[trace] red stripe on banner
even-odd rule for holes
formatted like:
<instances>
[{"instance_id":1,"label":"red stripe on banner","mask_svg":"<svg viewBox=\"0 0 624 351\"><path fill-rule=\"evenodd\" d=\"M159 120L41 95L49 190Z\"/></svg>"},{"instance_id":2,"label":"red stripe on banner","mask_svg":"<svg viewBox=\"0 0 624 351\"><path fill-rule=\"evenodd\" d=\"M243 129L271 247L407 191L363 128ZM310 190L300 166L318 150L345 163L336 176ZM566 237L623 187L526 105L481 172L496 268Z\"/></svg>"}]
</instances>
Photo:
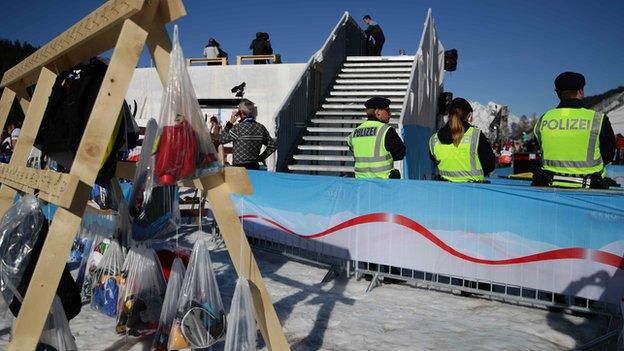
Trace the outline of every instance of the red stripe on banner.
<instances>
[{"instance_id":1,"label":"red stripe on banner","mask_svg":"<svg viewBox=\"0 0 624 351\"><path fill-rule=\"evenodd\" d=\"M443 250L454 256L467 261L480 264L493 265L508 265L544 261L566 259L583 259L587 258L588 249L582 248L566 248L553 250L520 257L499 260L483 259L470 256L458 251L447 244L426 228L413 220L407 217L400 215L392 215L384 213L372 213L353 218L321 232L308 235L299 234L270 219L256 215L245 215L240 217L243 219L259 219L273 225L286 233L309 239L326 236L343 229L363 224L381 222L394 223L405 227L417 232ZM593 261L612 266L617 268L624 269L624 258L614 254L598 250L594 250L591 257Z\"/></svg>"},{"instance_id":2,"label":"red stripe on banner","mask_svg":"<svg viewBox=\"0 0 624 351\"><path fill-rule=\"evenodd\" d=\"M593 261L601 263L612 266L617 268L624 269L624 258L618 255L603 251L598 250L594 250L591 257Z\"/></svg>"}]
</instances>

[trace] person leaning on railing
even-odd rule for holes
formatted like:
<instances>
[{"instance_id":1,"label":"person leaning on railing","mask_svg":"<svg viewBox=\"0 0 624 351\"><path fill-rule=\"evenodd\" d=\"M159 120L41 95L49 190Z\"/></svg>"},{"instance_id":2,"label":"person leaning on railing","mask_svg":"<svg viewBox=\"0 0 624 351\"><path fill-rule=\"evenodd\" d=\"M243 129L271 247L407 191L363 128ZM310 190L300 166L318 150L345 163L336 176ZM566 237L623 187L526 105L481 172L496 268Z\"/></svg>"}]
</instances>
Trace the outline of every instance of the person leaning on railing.
<instances>
[{"instance_id":1,"label":"person leaning on railing","mask_svg":"<svg viewBox=\"0 0 624 351\"><path fill-rule=\"evenodd\" d=\"M477 128L468 123L473 110L469 102L462 98L455 98L449 106L449 120L439 131L431 136L429 144L431 158L437 165L441 179L452 182L485 182L485 176L494 170L496 159L487 137Z\"/></svg>"},{"instance_id":2,"label":"person leaning on railing","mask_svg":"<svg viewBox=\"0 0 624 351\"><path fill-rule=\"evenodd\" d=\"M534 174L532 186L550 186L570 188L607 188L615 183L607 177L605 166L614 159L616 145L615 136L610 122L607 116L597 111L585 108L583 104L585 80L583 74L572 72L563 72L555 80L555 90L560 100L560 104L540 117L534 128L535 139L541 145L542 153L542 167Z\"/></svg>"}]
</instances>

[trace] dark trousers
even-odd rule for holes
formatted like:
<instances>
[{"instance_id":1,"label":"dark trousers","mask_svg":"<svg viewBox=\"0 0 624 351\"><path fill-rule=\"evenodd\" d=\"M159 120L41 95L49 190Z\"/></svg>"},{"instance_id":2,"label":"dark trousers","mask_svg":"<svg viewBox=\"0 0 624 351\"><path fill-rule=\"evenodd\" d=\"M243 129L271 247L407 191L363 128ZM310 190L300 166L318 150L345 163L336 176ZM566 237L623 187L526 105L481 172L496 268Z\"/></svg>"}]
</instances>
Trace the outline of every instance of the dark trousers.
<instances>
[{"instance_id":1,"label":"dark trousers","mask_svg":"<svg viewBox=\"0 0 624 351\"><path fill-rule=\"evenodd\" d=\"M371 56L381 56L382 49L385 42L386 41L378 41L373 44L371 50Z\"/></svg>"}]
</instances>

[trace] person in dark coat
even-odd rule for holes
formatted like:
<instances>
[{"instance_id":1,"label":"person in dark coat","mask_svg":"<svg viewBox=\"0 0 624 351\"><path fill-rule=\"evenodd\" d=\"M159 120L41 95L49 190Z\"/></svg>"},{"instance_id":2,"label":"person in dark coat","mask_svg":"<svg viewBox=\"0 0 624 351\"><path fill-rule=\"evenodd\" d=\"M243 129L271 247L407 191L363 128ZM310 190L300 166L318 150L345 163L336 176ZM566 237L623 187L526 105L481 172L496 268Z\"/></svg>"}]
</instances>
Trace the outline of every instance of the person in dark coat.
<instances>
[{"instance_id":1,"label":"person in dark coat","mask_svg":"<svg viewBox=\"0 0 624 351\"><path fill-rule=\"evenodd\" d=\"M380 26L377 22L373 21L370 15L365 15L363 18L364 23L368 26L365 33L369 42L373 38L373 44L371 49L370 56L381 56L382 49L385 42L385 37L383 31Z\"/></svg>"},{"instance_id":2,"label":"person in dark coat","mask_svg":"<svg viewBox=\"0 0 624 351\"><path fill-rule=\"evenodd\" d=\"M252 50L253 55L273 55L273 50L270 43L269 34L264 32L257 32L256 37L251 43L249 48ZM253 64L266 64L268 60L255 60Z\"/></svg>"}]
</instances>

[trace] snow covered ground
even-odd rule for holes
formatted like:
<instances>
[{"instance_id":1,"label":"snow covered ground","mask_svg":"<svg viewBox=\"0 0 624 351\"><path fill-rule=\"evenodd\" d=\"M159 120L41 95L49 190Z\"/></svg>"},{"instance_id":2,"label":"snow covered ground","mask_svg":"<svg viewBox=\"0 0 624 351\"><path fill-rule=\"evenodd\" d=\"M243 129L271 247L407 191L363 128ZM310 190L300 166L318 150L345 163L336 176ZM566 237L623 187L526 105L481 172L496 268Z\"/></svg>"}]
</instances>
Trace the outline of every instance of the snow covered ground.
<instances>
[{"instance_id":1,"label":"snow covered ground","mask_svg":"<svg viewBox=\"0 0 624 351\"><path fill-rule=\"evenodd\" d=\"M569 350L605 333L609 318L596 316L589 317L575 316L476 298L462 297L439 291L400 285L385 285L365 294L368 281L340 278L328 283L320 283L326 270L313 266L297 262L283 256L256 250L255 254L292 350ZM149 350L151 339L128 342L114 333L114 320L94 311L87 305L70 324L80 350ZM211 252L214 267L225 305L229 306L237 278L226 251L222 248ZM6 317L0 325L0 350L6 346L9 331ZM193 234L179 239L179 244L190 247L197 238ZM220 350L222 343L212 349Z\"/></svg>"}]
</instances>

